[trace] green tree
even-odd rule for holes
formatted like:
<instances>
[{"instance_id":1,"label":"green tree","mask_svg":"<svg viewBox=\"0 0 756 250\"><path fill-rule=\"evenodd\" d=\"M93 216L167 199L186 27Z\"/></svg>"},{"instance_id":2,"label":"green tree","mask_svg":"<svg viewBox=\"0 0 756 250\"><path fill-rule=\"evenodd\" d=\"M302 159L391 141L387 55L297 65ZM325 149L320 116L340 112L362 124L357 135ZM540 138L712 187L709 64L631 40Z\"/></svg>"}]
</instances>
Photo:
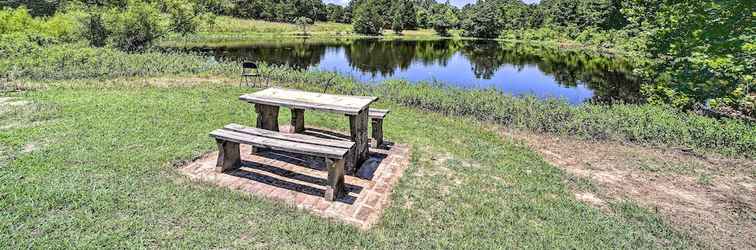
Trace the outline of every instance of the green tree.
<instances>
[{"instance_id":1,"label":"green tree","mask_svg":"<svg viewBox=\"0 0 756 250\"><path fill-rule=\"evenodd\" d=\"M468 19L463 21L462 26L465 36L488 38L494 38L498 37L502 29L502 25L500 21L500 13L496 1L484 1L479 3L473 7L471 13L468 17Z\"/></svg>"},{"instance_id":2,"label":"green tree","mask_svg":"<svg viewBox=\"0 0 756 250\"><path fill-rule=\"evenodd\" d=\"M416 22L418 27L425 28L431 27L430 22L430 16L427 10L421 8L417 10L416 15Z\"/></svg>"},{"instance_id":3,"label":"green tree","mask_svg":"<svg viewBox=\"0 0 756 250\"><path fill-rule=\"evenodd\" d=\"M344 7L334 4L328 4L326 7L327 16L327 20L333 22L339 22L344 23L345 21L345 12Z\"/></svg>"},{"instance_id":4,"label":"green tree","mask_svg":"<svg viewBox=\"0 0 756 250\"><path fill-rule=\"evenodd\" d=\"M164 12L167 12L170 17L169 29L184 36L191 33L195 33L199 26L201 17L203 16L201 11L197 5L188 1L171 0L167 1L162 1L162 8Z\"/></svg>"},{"instance_id":5,"label":"green tree","mask_svg":"<svg viewBox=\"0 0 756 250\"><path fill-rule=\"evenodd\" d=\"M401 15L403 26L405 30L415 30L418 26L416 18L416 8L414 2L411 0L399 0L401 3L400 15Z\"/></svg>"},{"instance_id":6,"label":"green tree","mask_svg":"<svg viewBox=\"0 0 756 250\"><path fill-rule=\"evenodd\" d=\"M448 5L444 5L443 10L440 10L439 13L435 14L431 17L431 22L436 33L442 36L449 36L448 30L458 25L459 21L452 9Z\"/></svg>"},{"instance_id":7,"label":"green tree","mask_svg":"<svg viewBox=\"0 0 756 250\"><path fill-rule=\"evenodd\" d=\"M392 20L392 30L397 34L401 34L404 29L404 23L401 14L397 11L393 13Z\"/></svg>"},{"instance_id":8,"label":"green tree","mask_svg":"<svg viewBox=\"0 0 756 250\"><path fill-rule=\"evenodd\" d=\"M408 0L395 0L392 7L391 11L392 21L392 28L397 34L401 33L404 29L416 29L417 25L415 19L414 5L412 1Z\"/></svg>"},{"instance_id":9,"label":"green tree","mask_svg":"<svg viewBox=\"0 0 756 250\"><path fill-rule=\"evenodd\" d=\"M364 3L357 5L355 10L353 24L353 28L356 33L370 35L380 35L383 28L384 19L379 12L379 10L376 5L377 2L373 1L365 1Z\"/></svg>"}]
</instances>

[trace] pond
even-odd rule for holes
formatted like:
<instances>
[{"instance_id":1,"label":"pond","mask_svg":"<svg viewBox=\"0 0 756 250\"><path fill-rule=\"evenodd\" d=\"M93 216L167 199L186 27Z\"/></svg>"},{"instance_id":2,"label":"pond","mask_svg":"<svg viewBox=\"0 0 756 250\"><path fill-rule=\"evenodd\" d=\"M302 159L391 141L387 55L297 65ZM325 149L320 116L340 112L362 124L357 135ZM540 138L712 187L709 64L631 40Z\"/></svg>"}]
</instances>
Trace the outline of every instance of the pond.
<instances>
[{"instance_id":1,"label":"pond","mask_svg":"<svg viewBox=\"0 0 756 250\"><path fill-rule=\"evenodd\" d=\"M540 98L560 98L574 104L590 101L600 103L619 101L633 103L640 101L639 82L632 74L631 64L625 59L577 51L481 40L417 40L278 38L199 46L190 49L212 54L219 60L252 61L262 61L272 64L287 65L301 69L331 71L349 75L363 82L379 82L386 79L404 79L412 82L431 81L466 88L493 88L515 95L533 95Z\"/></svg>"}]
</instances>

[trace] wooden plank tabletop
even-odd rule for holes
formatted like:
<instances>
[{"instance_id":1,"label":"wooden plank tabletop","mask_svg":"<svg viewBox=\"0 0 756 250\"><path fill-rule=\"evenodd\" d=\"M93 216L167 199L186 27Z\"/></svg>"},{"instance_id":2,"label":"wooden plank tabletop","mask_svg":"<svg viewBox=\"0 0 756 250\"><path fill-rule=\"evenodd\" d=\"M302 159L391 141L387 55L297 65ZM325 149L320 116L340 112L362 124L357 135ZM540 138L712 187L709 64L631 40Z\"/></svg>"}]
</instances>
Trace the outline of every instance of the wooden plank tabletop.
<instances>
[{"instance_id":1,"label":"wooden plank tabletop","mask_svg":"<svg viewBox=\"0 0 756 250\"><path fill-rule=\"evenodd\" d=\"M318 93L291 89L277 88L270 88L256 92L240 96L240 100L252 103L279 106L296 109L306 109L340 113L351 115L355 115L378 99L378 97L338 95Z\"/></svg>"}]
</instances>

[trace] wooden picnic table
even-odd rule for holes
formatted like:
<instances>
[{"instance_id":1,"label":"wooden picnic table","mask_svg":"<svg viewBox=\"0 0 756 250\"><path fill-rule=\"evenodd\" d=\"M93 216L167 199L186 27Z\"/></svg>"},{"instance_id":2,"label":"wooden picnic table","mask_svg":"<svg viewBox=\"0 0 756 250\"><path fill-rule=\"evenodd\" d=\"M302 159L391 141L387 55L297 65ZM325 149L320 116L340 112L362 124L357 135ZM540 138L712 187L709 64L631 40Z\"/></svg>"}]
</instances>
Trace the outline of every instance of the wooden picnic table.
<instances>
[{"instance_id":1,"label":"wooden picnic table","mask_svg":"<svg viewBox=\"0 0 756 250\"><path fill-rule=\"evenodd\" d=\"M270 88L253 93L242 95L240 100L254 104L257 115L256 127L279 132L278 119L279 107L289 108L292 113L291 123L295 133L305 132L304 121L304 110L311 110L328 112L347 115L350 125L350 140L356 143L354 151L345 163L346 173L354 173L361 164L367 159L368 151L368 121L369 105L377 100L377 97L339 95L327 94L280 88Z\"/></svg>"}]
</instances>

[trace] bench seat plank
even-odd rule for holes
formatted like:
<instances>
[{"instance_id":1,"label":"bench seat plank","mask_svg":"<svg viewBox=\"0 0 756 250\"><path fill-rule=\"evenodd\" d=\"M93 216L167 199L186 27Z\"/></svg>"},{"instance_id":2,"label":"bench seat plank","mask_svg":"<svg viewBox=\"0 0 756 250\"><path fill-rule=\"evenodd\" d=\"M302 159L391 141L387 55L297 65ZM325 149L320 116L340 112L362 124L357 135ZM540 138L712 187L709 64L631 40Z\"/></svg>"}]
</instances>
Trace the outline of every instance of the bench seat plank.
<instances>
[{"instance_id":1,"label":"bench seat plank","mask_svg":"<svg viewBox=\"0 0 756 250\"><path fill-rule=\"evenodd\" d=\"M224 129L236 132L258 136L300 143L314 144L318 145L348 149L354 146L354 142L343 140L338 140L326 139L300 134L286 134L268 130L249 127L232 123L224 127Z\"/></svg>"},{"instance_id":2,"label":"bench seat plank","mask_svg":"<svg viewBox=\"0 0 756 250\"><path fill-rule=\"evenodd\" d=\"M284 151L335 159L344 159L351 147L347 148L321 145L286 140L261 136L257 136L245 133L241 133L236 131L224 129L218 129L210 133L211 136L215 138L242 144L248 144L260 148L267 148Z\"/></svg>"}]
</instances>

